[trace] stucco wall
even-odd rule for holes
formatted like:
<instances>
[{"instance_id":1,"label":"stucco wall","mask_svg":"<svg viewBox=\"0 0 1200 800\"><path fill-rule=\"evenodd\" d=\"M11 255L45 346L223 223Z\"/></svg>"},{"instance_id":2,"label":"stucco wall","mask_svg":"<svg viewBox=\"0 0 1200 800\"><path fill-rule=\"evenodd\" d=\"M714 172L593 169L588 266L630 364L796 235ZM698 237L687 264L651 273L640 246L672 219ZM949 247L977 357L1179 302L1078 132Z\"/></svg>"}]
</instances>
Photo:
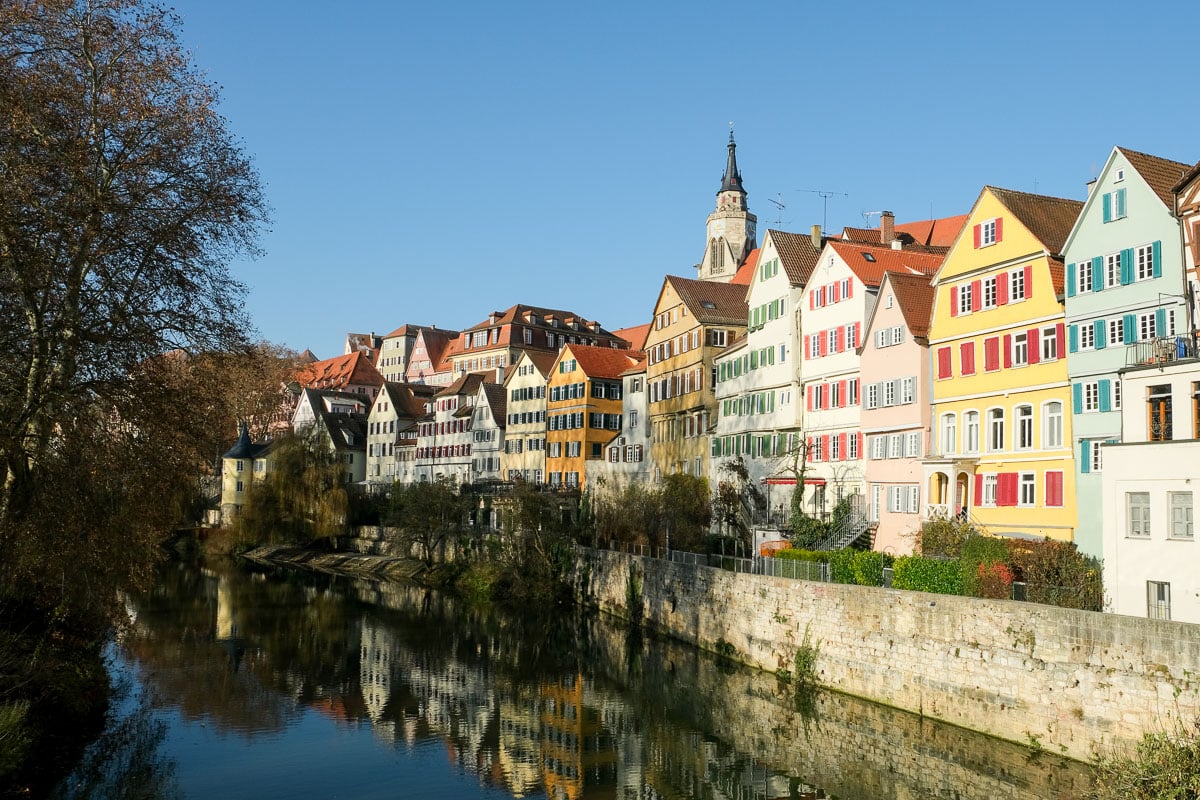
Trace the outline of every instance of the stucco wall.
<instances>
[{"instance_id":1,"label":"stucco wall","mask_svg":"<svg viewBox=\"0 0 1200 800\"><path fill-rule=\"evenodd\" d=\"M1050 750L1087 760L1097 748L1129 745L1145 732L1168 729L1176 718L1189 723L1200 715L1200 626L1028 604L745 575L610 552L582 550L576 588L583 599L624 617L629 594L642 598L644 623L701 647L716 651L721 641L733 646L738 660L769 670L791 667L806 631L819 646L818 679L824 686L1018 742L1036 741Z\"/></svg>"}]
</instances>

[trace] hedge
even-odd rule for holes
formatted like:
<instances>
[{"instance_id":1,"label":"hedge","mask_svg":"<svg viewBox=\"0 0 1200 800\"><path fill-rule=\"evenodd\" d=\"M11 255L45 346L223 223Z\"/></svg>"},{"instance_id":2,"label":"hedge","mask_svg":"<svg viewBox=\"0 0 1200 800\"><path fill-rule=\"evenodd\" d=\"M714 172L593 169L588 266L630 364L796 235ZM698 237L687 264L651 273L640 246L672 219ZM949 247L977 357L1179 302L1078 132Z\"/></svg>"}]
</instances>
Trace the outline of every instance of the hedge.
<instances>
[{"instance_id":1,"label":"hedge","mask_svg":"<svg viewBox=\"0 0 1200 800\"><path fill-rule=\"evenodd\" d=\"M891 565L894 559L891 555L875 551L847 549L832 551L814 551L798 549L776 550L775 558L818 563L829 563L831 582L869 586L883 586L883 568Z\"/></svg>"},{"instance_id":2,"label":"hedge","mask_svg":"<svg viewBox=\"0 0 1200 800\"><path fill-rule=\"evenodd\" d=\"M963 592L962 567L958 560L937 559L920 556L907 556L896 559L894 565L893 588L944 594L959 595Z\"/></svg>"}]
</instances>

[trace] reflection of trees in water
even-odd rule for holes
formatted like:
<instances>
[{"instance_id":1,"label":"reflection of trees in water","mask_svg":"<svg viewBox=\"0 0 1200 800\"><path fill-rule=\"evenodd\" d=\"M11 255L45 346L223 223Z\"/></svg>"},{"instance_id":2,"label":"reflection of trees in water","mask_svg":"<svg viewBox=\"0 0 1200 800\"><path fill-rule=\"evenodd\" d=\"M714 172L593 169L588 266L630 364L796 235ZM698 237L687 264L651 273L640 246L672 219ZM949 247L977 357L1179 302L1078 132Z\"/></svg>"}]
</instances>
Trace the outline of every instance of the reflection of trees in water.
<instances>
[{"instance_id":1,"label":"reflection of trees in water","mask_svg":"<svg viewBox=\"0 0 1200 800\"><path fill-rule=\"evenodd\" d=\"M114 682L108 724L100 737L90 745L74 771L59 786L52 796L57 800L167 800L184 797L175 779L175 764L158 751L167 731L166 723L154 717L150 704L144 695L133 696L131 678L124 676Z\"/></svg>"}]
</instances>

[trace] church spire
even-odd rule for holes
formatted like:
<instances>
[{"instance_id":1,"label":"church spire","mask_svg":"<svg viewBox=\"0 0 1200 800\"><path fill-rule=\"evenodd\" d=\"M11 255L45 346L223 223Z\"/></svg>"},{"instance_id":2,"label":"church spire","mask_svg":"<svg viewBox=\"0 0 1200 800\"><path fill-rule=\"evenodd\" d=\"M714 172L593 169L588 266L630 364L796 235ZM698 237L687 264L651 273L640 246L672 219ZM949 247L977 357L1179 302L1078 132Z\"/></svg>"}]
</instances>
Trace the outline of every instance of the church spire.
<instances>
[{"instance_id":1,"label":"church spire","mask_svg":"<svg viewBox=\"0 0 1200 800\"><path fill-rule=\"evenodd\" d=\"M737 167L736 158L736 145L733 131L731 127L728 145L727 166L723 175L721 187L717 193L731 191L745 193L740 174Z\"/></svg>"}]
</instances>

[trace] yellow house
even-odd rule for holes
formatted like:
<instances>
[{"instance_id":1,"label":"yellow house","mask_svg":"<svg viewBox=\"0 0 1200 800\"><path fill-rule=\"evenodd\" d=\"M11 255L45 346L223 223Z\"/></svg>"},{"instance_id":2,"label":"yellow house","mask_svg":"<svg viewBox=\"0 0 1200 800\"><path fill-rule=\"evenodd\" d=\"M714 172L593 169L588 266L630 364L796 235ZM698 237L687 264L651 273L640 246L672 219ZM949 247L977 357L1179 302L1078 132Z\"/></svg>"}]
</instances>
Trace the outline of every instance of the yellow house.
<instances>
[{"instance_id":1,"label":"yellow house","mask_svg":"<svg viewBox=\"0 0 1200 800\"><path fill-rule=\"evenodd\" d=\"M985 186L934 280L936 295L929 335L932 379L932 456L924 460L926 518L956 514L967 516L994 535L1072 540L1076 524L1070 390L1066 361L1063 246L1083 203Z\"/></svg>"},{"instance_id":2,"label":"yellow house","mask_svg":"<svg viewBox=\"0 0 1200 800\"><path fill-rule=\"evenodd\" d=\"M622 373L637 363L642 356L642 352L608 347L572 344L563 347L550 371L546 394L546 481L552 485L583 489L586 478L586 461L604 458L605 447L622 428Z\"/></svg>"},{"instance_id":3,"label":"yellow house","mask_svg":"<svg viewBox=\"0 0 1200 800\"><path fill-rule=\"evenodd\" d=\"M745 332L747 313L746 292L756 259L752 253L749 270L741 269L729 284L666 276L656 304L654 320L646 340L648 405L651 428L650 454L656 481L663 475L681 472L697 476L707 476L710 456L709 434L717 419L716 397L713 388L714 357Z\"/></svg>"}]
</instances>

